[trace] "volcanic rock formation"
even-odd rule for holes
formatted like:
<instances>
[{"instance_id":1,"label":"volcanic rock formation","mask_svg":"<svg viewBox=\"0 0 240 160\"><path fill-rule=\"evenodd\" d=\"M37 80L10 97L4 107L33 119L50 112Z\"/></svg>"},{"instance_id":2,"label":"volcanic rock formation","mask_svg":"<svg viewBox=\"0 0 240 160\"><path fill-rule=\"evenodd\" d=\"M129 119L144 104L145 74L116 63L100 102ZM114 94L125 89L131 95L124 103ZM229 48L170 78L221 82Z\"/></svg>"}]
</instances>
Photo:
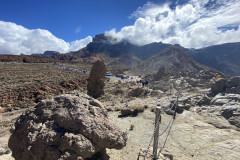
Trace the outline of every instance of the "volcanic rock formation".
<instances>
[{"instance_id":1,"label":"volcanic rock formation","mask_svg":"<svg viewBox=\"0 0 240 160\"><path fill-rule=\"evenodd\" d=\"M92 67L89 78L88 79L88 86L87 84L88 95L93 96L91 97L97 98L104 94L104 80L106 73L106 69L105 64L101 61L96 61Z\"/></svg>"},{"instance_id":2,"label":"volcanic rock formation","mask_svg":"<svg viewBox=\"0 0 240 160\"><path fill-rule=\"evenodd\" d=\"M60 95L53 98L41 101L35 108L29 110L16 121L14 130L9 140L9 147L12 151L12 156L17 160L66 160L84 160L99 156L99 153L105 153L106 148L122 149L126 144L126 135L109 120L107 112L101 103L85 94L76 92L72 92L72 93ZM107 155L100 155L100 157Z\"/></svg>"}]
</instances>

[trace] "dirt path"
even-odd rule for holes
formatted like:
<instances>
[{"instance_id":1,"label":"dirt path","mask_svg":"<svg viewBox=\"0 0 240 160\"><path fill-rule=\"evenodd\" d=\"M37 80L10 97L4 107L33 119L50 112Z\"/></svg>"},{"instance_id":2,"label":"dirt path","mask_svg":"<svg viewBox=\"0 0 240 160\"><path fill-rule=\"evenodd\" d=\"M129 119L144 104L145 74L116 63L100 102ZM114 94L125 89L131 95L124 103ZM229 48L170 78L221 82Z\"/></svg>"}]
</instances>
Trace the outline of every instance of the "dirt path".
<instances>
[{"instance_id":1,"label":"dirt path","mask_svg":"<svg viewBox=\"0 0 240 160\"><path fill-rule=\"evenodd\" d=\"M170 134L163 152L172 154L174 156L174 160L188 160L197 159L206 160L211 159L222 160L229 159L234 160L238 160L240 156L240 132L230 129L219 129L207 123L203 122L203 117L193 112L189 111L185 111L185 113L177 115L176 119L172 127ZM154 122L154 114L149 110L145 110L143 113L136 117L118 118L118 112L113 112L109 113L110 117L115 123L118 126L124 131L128 132L128 137L127 146L121 150L108 150L111 159L116 160L136 160L140 148L147 148L151 136L153 132ZM162 122L160 126L160 132L164 130L171 118L172 117L163 113L162 118ZM166 135L164 134L160 139L160 146L162 145ZM129 129L131 124L134 124L134 128L131 132ZM221 123L228 123L226 121Z\"/></svg>"},{"instance_id":2,"label":"dirt path","mask_svg":"<svg viewBox=\"0 0 240 160\"><path fill-rule=\"evenodd\" d=\"M200 160L226 160L224 159L238 160L240 156L240 132L236 131L233 129L219 129L210 124L206 123L207 116L202 116L192 110L193 111L185 111L181 114L178 114L171 130L170 134L163 152L173 155L174 160L193 160L191 159ZM147 148L154 129L154 121L155 115L149 108L135 117L130 117L120 118L117 116L121 113L115 111L113 112L109 112L109 116L118 127L122 130L128 133L128 139L126 147L121 150L108 149L107 152L110 156L110 160L136 160L140 148ZM6 148L10 134L8 130L17 117L21 115L24 110L19 110L12 113L4 113L3 117L4 123L0 124L5 126L0 128L0 160L13 160L10 151ZM164 130L171 118L171 116L166 114L162 114L162 122L160 126L160 132ZM219 123L223 125L229 125L227 120L219 119ZM159 147L163 144L166 134L165 134L160 139ZM129 130L131 125L134 125L133 130Z\"/></svg>"}]
</instances>

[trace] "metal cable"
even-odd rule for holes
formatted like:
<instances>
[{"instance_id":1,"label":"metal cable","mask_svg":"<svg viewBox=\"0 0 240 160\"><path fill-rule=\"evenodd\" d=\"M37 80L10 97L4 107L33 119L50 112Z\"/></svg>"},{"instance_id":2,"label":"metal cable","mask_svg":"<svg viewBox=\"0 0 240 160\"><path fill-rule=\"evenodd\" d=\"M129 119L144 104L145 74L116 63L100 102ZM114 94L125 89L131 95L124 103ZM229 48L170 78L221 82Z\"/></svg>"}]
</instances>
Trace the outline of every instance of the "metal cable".
<instances>
[{"instance_id":1,"label":"metal cable","mask_svg":"<svg viewBox=\"0 0 240 160\"><path fill-rule=\"evenodd\" d=\"M171 124L173 123L174 119L172 118L170 122L169 122L167 126L164 130L164 131L159 134L158 137L158 141L160 137L166 132L170 125ZM152 160L154 157L153 157L155 153L155 152L155 150L152 156Z\"/></svg>"},{"instance_id":2,"label":"metal cable","mask_svg":"<svg viewBox=\"0 0 240 160\"><path fill-rule=\"evenodd\" d=\"M159 115L157 125L155 126L154 131L151 138L148 146L145 154L143 160L145 160L145 159L147 156L147 154L149 150L154 137L154 135L156 131L156 130L158 127L160 122L161 116L162 115Z\"/></svg>"},{"instance_id":3,"label":"metal cable","mask_svg":"<svg viewBox=\"0 0 240 160\"><path fill-rule=\"evenodd\" d=\"M171 130L172 124L173 126L174 119L172 119L170 127L168 131L168 133L164 142L164 143L160 149L157 156L158 158L160 155L160 154L165 146L167 140Z\"/></svg>"},{"instance_id":4,"label":"metal cable","mask_svg":"<svg viewBox=\"0 0 240 160\"><path fill-rule=\"evenodd\" d=\"M179 96L180 95L179 88L178 90L178 94L175 101L174 100L174 104L172 106L169 110L173 108L175 105L175 110L171 120L168 124L166 128L158 135L158 140L159 142L159 138L166 132L170 125L170 130L171 128L171 127L175 118L177 105ZM154 152L152 156L152 160L154 157L153 157L155 153L155 151L158 149L154 150ZM160 154L160 153L159 151L158 158ZM166 139L165 142L166 144Z\"/></svg>"},{"instance_id":5,"label":"metal cable","mask_svg":"<svg viewBox=\"0 0 240 160\"><path fill-rule=\"evenodd\" d=\"M170 126L169 131L168 129L168 133L163 144L158 153L158 156L156 157L159 157L161 152L165 146L166 143L171 130L173 123L175 119L176 113L178 102L179 97L180 93L180 86L178 89L178 93L176 101L176 103L173 116L172 115L172 120L166 128L164 132L166 131L169 126ZM180 84L181 86L182 81Z\"/></svg>"},{"instance_id":6,"label":"metal cable","mask_svg":"<svg viewBox=\"0 0 240 160\"><path fill-rule=\"evenodd\" d=\"M180 93L180 86L183 81L184 80L182 80L179 85L178 89L178 93L175 101L174 102L174 103L167 111L171 110L175 105L175 109L172 120L169 123L163 132L162 132L158 135L158 139L159 141L159 137L163 135L167 130L169 127L170 125L170 128L168 133L169 135L174 119L175 119L177 106L178 100ZM154 129L154 131L151 138L145 154L143 160L145 160L145 159L147 156L147 154L149 150L154 137L155 132L159 125L161 117L161 115L159 115L157 124ZM158 154L159 156L161 152L160 151L164 148L161 148L161 149ZM167 139L166 137L164 145L163 147L164 147ZM167 136L168 138L168 135ZM152 157L153 159L153 156Z\"/></svg>"}]
</instances>

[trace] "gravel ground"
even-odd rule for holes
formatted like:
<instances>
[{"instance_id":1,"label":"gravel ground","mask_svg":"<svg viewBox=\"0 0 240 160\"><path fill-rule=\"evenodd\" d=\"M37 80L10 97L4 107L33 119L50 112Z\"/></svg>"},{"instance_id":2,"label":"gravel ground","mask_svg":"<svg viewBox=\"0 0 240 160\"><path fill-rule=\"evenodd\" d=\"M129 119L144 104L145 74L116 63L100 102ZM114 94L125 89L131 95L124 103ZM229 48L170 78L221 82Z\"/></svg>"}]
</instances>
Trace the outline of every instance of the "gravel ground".
<instances>
[{"instance_id":1,"label":"gravel ground","mask_svg":"<svg viewBox=\"0 0 240 160\"><path fill-rule=\"evenodd\" d=\"M206 114L199 115L194 107L189 111L185 111L181 114L177 114L176 119L174 122L165 147L162 152L172 154L175 160L210 160L214 159L219 160L239 160L240 154L240 132L235 130L234 128L224 129L219 129L215 127L220 125L229 126L228 121L223 118L215 117L218 115L210 115L206 110ZM136 160L140 149L146 149L148 145L153 132L155 115L151 110L151 106L153 106L160 102L165 103L169 102L170 99L166 97L161 97L157 103L157 98L146 97L145 99L137 98L127 103L132 104L149 104L149 107L142 113L135 117L125 117L119 118L120 112L115 111L109 112L109 118L123 131L128 132L128 139L126 147L120 150L108 149L107 152L110 156L110 160ZM6 150L8 139L10 135L8 131L14 119L21 114L21 110L10 113L5 113L3 116L4 123L1 123L0 134L0 160L9 160L13 159L9 150ZM166 114L162 114L162 121L160 127L160 132L163 131L171 119L171 116ZM159 146L162 146L166 136L165 133L160 139ZM134 125L133 130L130 130L131 125ZM217 118L217 122L210 123Z\"/></svg>"}]
</instances>

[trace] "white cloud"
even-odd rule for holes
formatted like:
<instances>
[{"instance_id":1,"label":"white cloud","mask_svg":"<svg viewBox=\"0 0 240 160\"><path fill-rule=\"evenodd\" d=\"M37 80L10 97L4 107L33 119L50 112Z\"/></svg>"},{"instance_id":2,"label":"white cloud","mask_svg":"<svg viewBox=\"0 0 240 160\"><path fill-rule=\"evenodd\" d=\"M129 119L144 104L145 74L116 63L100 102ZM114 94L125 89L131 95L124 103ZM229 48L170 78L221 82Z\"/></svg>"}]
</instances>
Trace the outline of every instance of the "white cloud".
<instances>
[{"instance_id":1,"label":"white cloud","mask_svg":"<svg viewBox=\"0 0 240 160\"><path fill-rule=\"evenodd\" d=\"M221 43L236 42L240 42L240 11L239 13L240 4L240 0L222 0L218 1L212 0L191 0L187 3L170 9L170 4L166 3L167 4L160 5L149 2L142 7L139 7L129 18L136 18L134 25L123 27L119 32L114 29L106 32L106 35L112 36L119 41L123 39L129 40L132 44L143 45L154 42L161 42L175 44L177 43L185 47L192 48L199 48ZM225 28L224 30L220 28Z\"/></svg>"},{"instance_id":2,"label":"white cloud","mask_svg":"<svg viewBox=\"0 0 240 160\"><path fill-rule=\"evenodd\" d=\"M70 43L70 47L69 47L68 51L75 51L81 49L79 48L84 48L88 43L92 42L92 38L93 37L89 36L84 39L74 41Z\"/></svg>"},{"instance_id":3,"label":"white cloud","mask_svg":"<svg viewBox=\"0 0 240 160\"><path fill-rule=\"evenodd\" d=\"M84 47L89 43L92 41L92 37L89 36L84 39L78 40L71 42L70 43L56 37L50 32L48 30L38 29L29 30L20 25L15 24L15 23L0 21L0 54L18 54L22 53L26 54L37 53L42 53L47 50L51 50L56 51L63 53L71 51L78 50Z\"/></svg>"}]
</instances>

